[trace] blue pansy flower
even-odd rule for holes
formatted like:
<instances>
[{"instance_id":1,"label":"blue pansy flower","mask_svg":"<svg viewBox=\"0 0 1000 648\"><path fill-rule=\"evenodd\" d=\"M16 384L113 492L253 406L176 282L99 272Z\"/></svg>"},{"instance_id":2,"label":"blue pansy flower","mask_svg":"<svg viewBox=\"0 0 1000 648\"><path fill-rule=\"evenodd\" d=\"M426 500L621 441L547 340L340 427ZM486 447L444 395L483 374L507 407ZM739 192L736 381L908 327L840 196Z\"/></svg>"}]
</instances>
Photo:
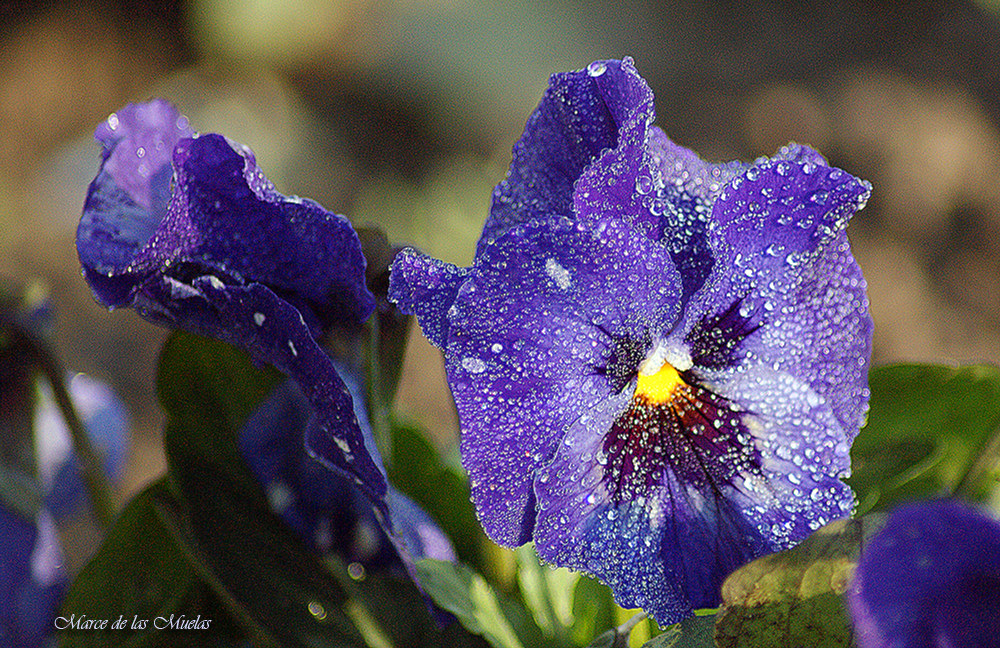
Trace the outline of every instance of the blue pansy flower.
<instances>
[{"instance_id":1,"label":"blue pansy flower","mask_svg":"<svg viewBox=\"0 0 1000 648\"><path fill-rule=\"evenodd\" d=\"M556 75L516 146L507 178L497 187L472 268L458 268L409 250L395 257L389 297L418 318L425 335L442 350L462 429L462 453L479 517L490 538L509 547L532 541L544 560L595 575L608 584L623 607L643 607L664 625L719 603L719 584L732 569L758 556L791 546L828 521L850 514L854 495L840 479L849 473L849 448L866 414L872 325L862 276L844 234L849 218L869 198L869 184L833 167L809 147L790 145L770 159L719 165L706 163L653 127L653 95L629 59L596 62L584 70Z\"/></svg>"},{"instance_id":2,"label":"blue pansy flower","mask_svg":"<svg viewBox=\"0 0 1000 648\"><path fill-rule=\"evenodd\" d=\"M103 146L102 166L88 193L77 235L77 246L84 275L99 302L110 308L130 306L154 323L220 339L244 348L256 362L272 364L290 378L309 405L310 424L304 429L304 445L311 456L355 485L376 510L376 517L410 567L411 563L398 519L406 505L396 505L370 434L359 425L352 396L319 339L332 327L357 328L375 309L375 299L365 283L365 262L358 236L345 216L333 214L311 200L280 195L257 166L251 150L218 134L194 134L185 118L168 102L156 100L143 104L131 104L108 118L94 133Z\"/></svg>"},{"instance_id":3,"label":"blue pansy flower","mask_svg":"<svg viewBox=\"0 0 1000 648\"><path fill-rule=\"evenodd\" d=\"M4 602L0 609L0 648L16 648L40 646L53 630L53 619L67 587L62 551L55 524L50 514L43 509L31 520L0 504L0 544L4 549L0 562L0 596Z\"/></svg>"},{"instance_id":4,"label":"blue pansy flower","mask_svg":"<svg viewBox=\"0 0 1000 648\"><path fill-rule=\"evenodd\" d=\"M889 513L884 527L863 548L848 595L848 606L855 625L856 639L860 648L1000 648L1000 522L977 509L958 501L939 500L904 505Z\"/></svg>"}]
</instances>

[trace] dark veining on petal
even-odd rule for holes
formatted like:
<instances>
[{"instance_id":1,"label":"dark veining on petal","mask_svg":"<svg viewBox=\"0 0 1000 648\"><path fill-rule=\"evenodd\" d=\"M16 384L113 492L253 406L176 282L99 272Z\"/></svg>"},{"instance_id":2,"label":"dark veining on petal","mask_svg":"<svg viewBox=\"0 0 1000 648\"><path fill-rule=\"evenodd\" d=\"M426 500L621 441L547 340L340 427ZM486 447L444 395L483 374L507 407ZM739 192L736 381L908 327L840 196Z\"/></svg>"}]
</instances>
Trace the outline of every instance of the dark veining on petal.
<instances>
[{"instance_id":1,"label":"dark veining on petal","mask_svg":"<svg viewBox=\"0 0 1000 648\"><path fill-rule=\"evenodd\" d=\"M720 369L732 366L735 361L734 355L740 344L764 324L756 312L745 316L742 311L742 300L737 300L726 310L713 316L704 318L697 322L684 339L691 345L691 358L696 367L711 369Z\"/></svg>"},{"instance_id":2,"label":"dark veining on petal","mask_svg":"<svg viewBox=\"0 0 1000 648\"><path fill-rule=\"evenodd\" d=\"M614 393L618 393L627 387L637 375L637 368L647 353L651 345L651 335L647 332L637 337L618 335L614 334L601 325L595 326L608 339L609 357L605 365L592 367L593 372L606 377Z\"/></svg>"},{"instance_id":3,"label":"dark veining on petal","mask_svg":"<svg viewBox=\"0 0 1000 648\"><path fill-rule=\"evenodd\" d=\"M699 385L689 372L680 372L678 382L670 395L662 400L638 392L626 410L613 424L604 439L603 452L607 457L604 480L614 504L651 493L660 483L663 471L669 467L679 480L707 493L717 485L728 482L739 472L760 472L760 455L743 423L744 411L728 400Z\"/></svg>"}]
</instances>

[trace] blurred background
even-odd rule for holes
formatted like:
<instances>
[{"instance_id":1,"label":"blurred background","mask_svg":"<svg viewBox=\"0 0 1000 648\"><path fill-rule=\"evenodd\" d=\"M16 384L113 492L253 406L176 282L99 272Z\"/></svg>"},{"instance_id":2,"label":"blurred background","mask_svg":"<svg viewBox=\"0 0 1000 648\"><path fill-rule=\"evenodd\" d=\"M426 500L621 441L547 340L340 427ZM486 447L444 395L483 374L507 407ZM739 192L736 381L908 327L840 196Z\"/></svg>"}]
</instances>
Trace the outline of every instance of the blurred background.
<instances>
[{"instance_id":1,"label":"blurred background","mask_svg":"<svg viewBox=\"0 0 1000 648\"><path fill-rule=\"evenodd\" d=\"M769 155L791 140L814 145L834 164L873 182L873 198L850 226L854 251L867 277L875 322L875 361L1000 362L1000 23L994 2L925 1L697 2L690 0L600 0L539 2L535 0L200 0L159 2L76 0L24 3L0 1L0 276L44 281L50 288L57 313L57 345L67 366L107 380L119 390L137 426L122 498L164 470L153 382L157 352L167 333L126 312L109 314L94 303L80 275L73 239L87 185L98 169L99 147L91 137L95 125L125 103L162 95L176 103L199 132L220 132L249 146L280 192L311 197L360 224L381 225L395 242L408 242L453 263L468 264L488 207L491 188L503 178L515 142L553 72L581 68L596 59L631 55L656 94L658 123L673 139L715 162ZM413 334L397 409L401 416L422 423L443 446L454 441L458 431L438 352Z\"/></svg>"}]
</instances>

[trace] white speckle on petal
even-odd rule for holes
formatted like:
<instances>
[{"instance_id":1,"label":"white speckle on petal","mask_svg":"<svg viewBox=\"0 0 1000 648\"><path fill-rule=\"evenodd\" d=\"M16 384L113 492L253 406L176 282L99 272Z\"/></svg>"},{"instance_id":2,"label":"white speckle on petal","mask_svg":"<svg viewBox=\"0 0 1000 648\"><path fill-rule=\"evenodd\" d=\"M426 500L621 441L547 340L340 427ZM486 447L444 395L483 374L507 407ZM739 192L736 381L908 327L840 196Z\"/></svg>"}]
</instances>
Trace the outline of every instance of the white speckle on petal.
<instances>
[{"instance_id":1,"label":"white speckle on petal","mask_svg":"<svg viewBox=\"0 0 1000 648\"><path fill-rule=\"evenodd\" d=\"M565 290L569 288L571 284L571 279L570 272L554 259L550 257L546 260L545 269L549 276L559 288Z\"/></svg>"},{"instance_id":2,"label":"white speckle on petal","mask_svg":"<svg viewBox=\"0 0 1000 648\"><path fill-rule=\"evenodd\" d=\"M292 340L288 340L287 344L293 356L297 357L298 353L296 348Z\"/></svg>"},{"instance_id":3,"label":"white speckle on petal","mask_svg":"<svg viewBox=\"0 0 1000 648\"><path fill-rule=\"evenodd\" d=\"M257 326L262 326L266 318L264 314L259 312L255 312L253 316L254 321Z\"/></svg>"},{"instance_id":4,"label":"white speckle on petal","mask_svg":"<svg viewBox=\"0 0 1000 648\"><path fill-rule=\"evenodd\" d=\"M340 449L345 453L350 453L350 445L346 440L336 436L332 436L333 440Z\"/></svg>"},{"instance_id":5,"label":"white speckle on petal","mask_svg":"<svg viewBox=\"0 0 1000 648\"><path fill-rule=\"evenodd\" d=\"M483 373L486 369L486 365L484 361L478 358L472 357L466 357L461 360L461 367L470 373L476 374Z\"/></svg>"},{"instance_id":6,"label":"white speckle on petal","mask_svg":"<svg viewBox=\"0 0 1000 648\"><path fill-rule=\"evenodd\" d=\"M678 371L687 371L694 365L688 347L660 340L639 367L639 372L644 375L651 376L659 372L664 364L669 364Z\"/></svg>"},{"instance_id":7,"label":"white speckle on petal","mask_svg":"<svg viewBox=\"0 0 1000 648\"><path fill-rule=\"evenodd\" d=\"M218 290L221 290L225 288L225 284L217 277L213 275L208 275L208 280L212 287Z\"/></svg>"}]
</instances>

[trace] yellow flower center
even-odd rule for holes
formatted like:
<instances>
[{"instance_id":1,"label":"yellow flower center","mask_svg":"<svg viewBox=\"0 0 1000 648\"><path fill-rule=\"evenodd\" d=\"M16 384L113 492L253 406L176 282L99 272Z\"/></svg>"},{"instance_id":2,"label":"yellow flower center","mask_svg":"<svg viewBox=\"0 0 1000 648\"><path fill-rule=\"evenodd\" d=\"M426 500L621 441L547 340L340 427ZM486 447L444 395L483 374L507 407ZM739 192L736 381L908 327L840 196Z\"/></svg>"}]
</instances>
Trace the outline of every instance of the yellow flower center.
<instances>
[{"instance_id":1,"label":"yellow flower center","mask_svg":"<svg viewBox=\"0 0 1000 648\"><path fill-rule=\"evenodd\" d=\"M662 366L655 374L649 375L640 372L634 397L641 398L650 404L665 404L671 401L676 390L685 384L679 373L670 363L664 362Z\"/></svg>"}]
</instances>

